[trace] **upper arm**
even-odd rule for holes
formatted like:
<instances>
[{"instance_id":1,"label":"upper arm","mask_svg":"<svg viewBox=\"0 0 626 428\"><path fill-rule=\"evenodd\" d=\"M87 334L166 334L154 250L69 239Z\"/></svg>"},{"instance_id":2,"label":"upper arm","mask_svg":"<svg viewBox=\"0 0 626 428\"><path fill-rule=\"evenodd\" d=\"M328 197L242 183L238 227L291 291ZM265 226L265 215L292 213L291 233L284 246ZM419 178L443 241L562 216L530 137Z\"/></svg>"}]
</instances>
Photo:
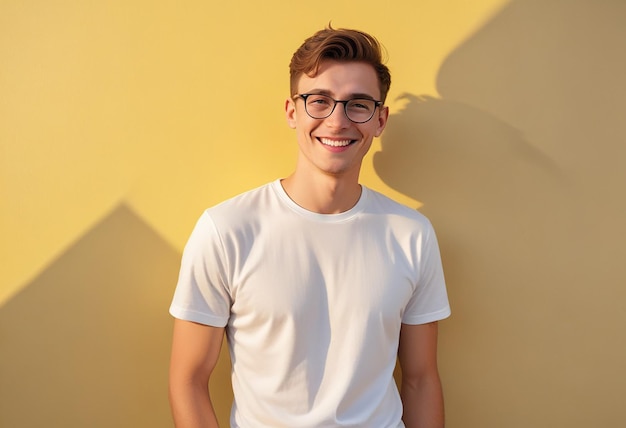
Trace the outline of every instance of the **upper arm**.
<instances>
[{"instance_id":1,"label":"upper arm","mask_svg":"<svg viewBox=\"0 0 626 428\"><path fill-rule=\"evenodd\" d=\"M404 381L417 381L425 376L432 375L438 376L437 359L437 348L438 326L437 321L425 324L417 325L402 324L401 328L400 337L399 350L398 354L400 366L402 370L402 377Z\"/></svg>"},{"instance_id":2,"label":"upper arm","mask_svg":"<svg viewBox=\"0 0 626 428\"><path fill-rule=\"evenodd\" d=\"M215 327L196 323L175 318L170 365L170 383L207 382L218 360L223 339L224 327Z\"/></svg>"}]
</instances>

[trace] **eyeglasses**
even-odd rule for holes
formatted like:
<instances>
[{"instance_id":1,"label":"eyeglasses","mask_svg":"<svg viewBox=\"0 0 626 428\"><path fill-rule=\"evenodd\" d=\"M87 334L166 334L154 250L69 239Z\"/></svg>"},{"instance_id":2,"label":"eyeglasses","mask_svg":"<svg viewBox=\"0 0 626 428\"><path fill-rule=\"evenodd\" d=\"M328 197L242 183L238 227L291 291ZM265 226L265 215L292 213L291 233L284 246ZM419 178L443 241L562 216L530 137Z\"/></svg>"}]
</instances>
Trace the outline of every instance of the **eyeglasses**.
<instances>
[{"instance_id":1,"label":"eyeglasses","mask_svg":"<svg viewBox=\"0 0 626 428\"><path fill-rule=\"evenodd\" d=\"M296 94L293 98L302 98L305 106L305 110L310 117L314 119L324 119L330 116L338 103L343 103L345 114L349 120L355 123L364 123L369 121L373 116L377 107L383 104L382 101L378 101L373 99L363 98L355 98L348 100L336 100L327 95L317 94Z\"/></svg>"}]
</instances>

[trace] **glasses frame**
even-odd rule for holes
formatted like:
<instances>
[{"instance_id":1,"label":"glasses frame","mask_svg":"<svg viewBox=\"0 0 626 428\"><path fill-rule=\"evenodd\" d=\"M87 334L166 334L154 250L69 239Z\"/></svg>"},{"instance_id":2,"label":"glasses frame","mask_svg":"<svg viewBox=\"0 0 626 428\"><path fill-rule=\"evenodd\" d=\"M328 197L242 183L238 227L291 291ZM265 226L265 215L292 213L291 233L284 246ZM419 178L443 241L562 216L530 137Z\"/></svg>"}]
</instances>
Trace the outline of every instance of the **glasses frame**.
<instances>
[{"instance_id":1,"label":"glasses frame","mask_svg":"<svg viewBox=\"0 0 626 428\"><path fill-rule=\"evenodd\" d=\"M305 112L313 119L320 120L325 119L332 115L338 103L343 104L344 109L344 113L349 120L354 123L360 124L369 122L373 117L376 111L384 102L370 98L358 97L347 100L337 100L325 94L311 93L306 93L304 94L296 94L292 97L295 99L300 98L304 101ZM373 101L375 104L375 106L370 117L364 121L356 121L352 119L348 116L347 105L350 101L351 102L356 100L360 100ZM324 96L328 98L334 102L333 106L329 113L325 116L321 117L316 117L310 114L307 107L307 97L316 95L319 96Z\"/></svg>"}]
</instances>

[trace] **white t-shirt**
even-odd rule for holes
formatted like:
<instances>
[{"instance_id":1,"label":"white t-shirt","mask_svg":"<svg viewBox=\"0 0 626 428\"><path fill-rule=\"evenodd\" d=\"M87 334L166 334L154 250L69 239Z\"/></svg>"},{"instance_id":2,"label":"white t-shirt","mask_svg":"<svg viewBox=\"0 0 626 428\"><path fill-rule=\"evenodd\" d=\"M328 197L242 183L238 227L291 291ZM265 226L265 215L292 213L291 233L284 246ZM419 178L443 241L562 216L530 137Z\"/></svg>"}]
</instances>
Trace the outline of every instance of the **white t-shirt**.
<instances>
[{"instance_id":1,"label":"white t-shirt","mask_svg":"<svg viewBox=\"0 0 626 428\"><path fill-rule=\"evenodd\" d=\"M326 215L308 211L292 202L278 180L210 208L200 218L184 250L179 279L170 311L175 318L226 328L232 364L232 383L235 398L231 414L231 426L245 428L351 427L401 428L402 405L393 377L401 324L422 324L446 318L450 312L436 237L429 221L421 214L365 187L357 204L348 212Z\"/></svg>"}]
</instances>

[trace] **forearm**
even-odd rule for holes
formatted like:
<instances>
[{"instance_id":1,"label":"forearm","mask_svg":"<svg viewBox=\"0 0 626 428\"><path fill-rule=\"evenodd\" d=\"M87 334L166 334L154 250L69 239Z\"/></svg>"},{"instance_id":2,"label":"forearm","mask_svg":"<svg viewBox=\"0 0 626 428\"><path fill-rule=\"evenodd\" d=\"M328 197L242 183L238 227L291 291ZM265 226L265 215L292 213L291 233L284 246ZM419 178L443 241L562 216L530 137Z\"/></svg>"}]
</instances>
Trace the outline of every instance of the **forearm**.
<instances>
[{"instance_id":1,"label":"forearm","mask_svg":"<svg viewBox=\"0 0 626 428\"><path fill-rule=\"evenodd\" d=\"M169 398L173 416L175 427L180 428L218 428L218 422L211 401L207 386L199 383L186 383L182 382L179 384L173 383L170 385Z\"/></svg>"},{"instance_id":2,"label":"forearm","mask_svg":"<svg viewBox=\"0 0 626 428\"><path fill-rule=\"evenodd\" d=\"M403 422L407 428L444 428L444 407L441 383L438 375L434 374L422 379L414 380L402 379L401 394L403 405Z\"/></svg>"}]
</instances>

